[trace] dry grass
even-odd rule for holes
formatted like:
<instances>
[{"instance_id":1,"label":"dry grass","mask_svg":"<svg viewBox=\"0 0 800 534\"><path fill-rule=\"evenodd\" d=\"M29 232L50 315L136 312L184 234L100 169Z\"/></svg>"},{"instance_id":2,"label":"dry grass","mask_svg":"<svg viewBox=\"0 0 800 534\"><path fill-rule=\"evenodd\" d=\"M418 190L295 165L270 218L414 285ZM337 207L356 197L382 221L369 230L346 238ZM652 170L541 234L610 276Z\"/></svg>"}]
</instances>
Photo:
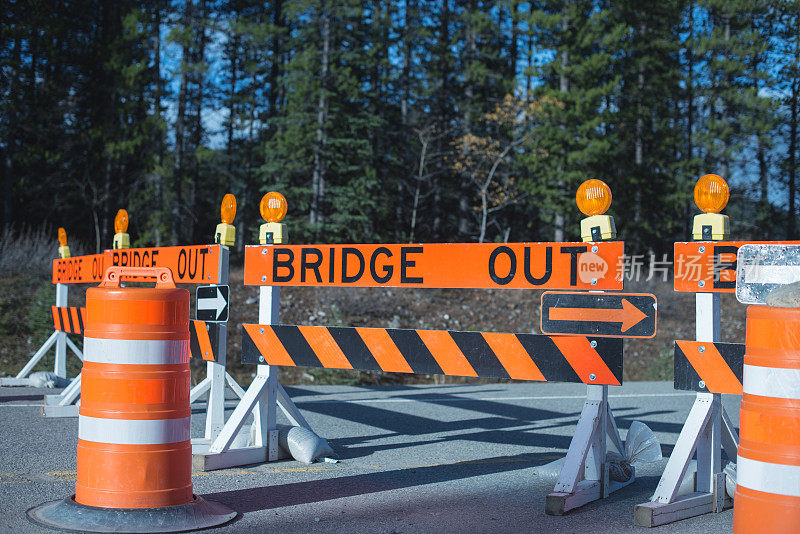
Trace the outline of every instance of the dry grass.
<instances>
[{"instance_id":1,"label":"dry grass","mask_svg":"<svg viewBox=\"0 0 800 534\"><path fill-rule=\"evenodd\" d=\"M44 226L37 229L26 227L18 230L13 227L6 226L0 234L0 275L7 276L18 274L47 277L52 273L52 260L57 257L57 233L50 228ZM82 248L79 244L71 245L72 255L82 254Z\"/></svg>"}]
</instances>

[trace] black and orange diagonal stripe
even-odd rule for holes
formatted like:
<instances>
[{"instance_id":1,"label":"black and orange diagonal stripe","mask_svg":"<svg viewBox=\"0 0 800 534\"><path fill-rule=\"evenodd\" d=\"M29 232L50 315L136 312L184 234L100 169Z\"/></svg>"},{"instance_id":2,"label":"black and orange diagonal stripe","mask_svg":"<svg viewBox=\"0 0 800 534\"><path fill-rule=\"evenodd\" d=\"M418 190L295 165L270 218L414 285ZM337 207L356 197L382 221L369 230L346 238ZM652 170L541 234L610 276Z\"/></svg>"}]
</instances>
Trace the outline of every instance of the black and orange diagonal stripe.
<instances>
[{"instance_id":1,"label":"black and orange diagonal stripe","mask_svg":"<svg viewBox=\"0 0 800 534\"><path fill-rule=\"evenodd\" d=\"M742 395L743 360L745 351L745 344L676 340L674 351L674 385L675 389L681 390Z\"/></svg>"},{"instance_id":2,"label":"black and orange diagonal stripe","mask_svg":"<svg viewBox=\"0 0 800 534\"><path fill-rule=\"evenodd\" d=\"M242 363L366 370L421 374L435 374L545 381L576 382L611 385L620 385L622 381L622 339L524 334L366 328L243 324Z\"/></svg>"},{"instance_id":3,"label":"black and orange diagonal stripe","mask_svg":"<svg viewBox=\"0 0 800 534\"><path fill-rule=\"evenodd\" d=\"M191 357L198 358L208 361L215 361L218 354L220 323L192 320L190 323L190 349Z\"/></svg>"},{"instance_id":4,"label":"black and orange diagonal stripe","mask_svg":"<svg viewBox=\"0 0 800 534\"><path fill-rule=\"evenodd\" d=\"M74 307L66 307L52 306L52 311L54 323L54 329L60 331L72 334L84 335L84 325L86 318L86 308Z\"/></svg>"}]
</instances>

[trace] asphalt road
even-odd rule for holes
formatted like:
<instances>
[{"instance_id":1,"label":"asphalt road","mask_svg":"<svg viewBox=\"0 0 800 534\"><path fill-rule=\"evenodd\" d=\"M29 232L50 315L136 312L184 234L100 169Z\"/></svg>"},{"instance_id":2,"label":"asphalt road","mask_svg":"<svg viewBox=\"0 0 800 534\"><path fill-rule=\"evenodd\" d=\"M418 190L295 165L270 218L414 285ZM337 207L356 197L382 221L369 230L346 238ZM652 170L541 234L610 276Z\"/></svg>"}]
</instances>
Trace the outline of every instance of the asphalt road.
<instances>
[{"instance_id":1,"label":"asphalt road","mask_svg":"<svg viewBox=\"0 0 800 534\"><path fill-rule=\"evenodd\" d=\"M608 533L645 531L633 524L633 508L651 497L667 459L637 467L637 481L602 501L593 502L560 518L544 514L544 500L556 481L552 463L565 455L583 403L586 387L576 384L518 383L473 386L349 387L291 387L287 389L317 433L327 438L342 460L338 463L306 465L290 460L205 473L193 473L195 493L230 506L240 514L234 523L208 532L374 532L378 533L455 532ZM24 511L43 502L66 497L74 491L78 419L42 419L39 414L42 395L54 390L0 387L0 532L51 532L27 522ZM628 383L610 390L610 401L623 437L634 419L646 423L660 439L665 458L671 451L695 394L674 391L671 383ZM657 533L731 532L732 509L657 527ZM724 397L724 405L737 426L740 397ZM193 421L194 436L202 435L202 406L196 405Z\"/></svg>"}]
</instances>

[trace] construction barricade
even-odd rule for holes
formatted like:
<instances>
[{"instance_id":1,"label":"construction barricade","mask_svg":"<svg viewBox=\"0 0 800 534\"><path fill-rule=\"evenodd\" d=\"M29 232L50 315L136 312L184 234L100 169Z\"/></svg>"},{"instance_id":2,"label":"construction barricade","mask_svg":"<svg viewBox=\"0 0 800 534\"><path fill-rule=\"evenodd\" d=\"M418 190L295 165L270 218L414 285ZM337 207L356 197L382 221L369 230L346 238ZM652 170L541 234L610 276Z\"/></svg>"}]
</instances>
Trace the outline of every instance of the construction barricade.
<instances>
[{"instance_id":1,"label":"construction barricade","mask_svg":"<svg viewBox=\"0 0 800 534\"><path fill-rule=\"evenodd\" d=\"M77 454L77 479L74 497L41 505L28 511L29 518L46 526L65 529L101 532L170 532L205 528L225 523L237 514L217 503L208 502L192 494L189 389L189 293L185 290L176 288L169 270L164 268L129 268L109 267L100 286L87 290L87 318L85 333L82 403L80 407ZM156 278L155 288L124 288L119 285L124 276L135 279Z\"/></svg>"},{"instance_id":2,"label":"construction barricade","mask_svg":"<svg viewBox=\"0 0 800 534\"><path fill-rule=\"evenodd\" d=\"M192 356L206 361L206 377L191 390L190 400L194 402L207 394L205 433L193 441L198 448L206 447L220 432L224 423L224 407L226 386L239 398L245 392L225 370L228 305L229 246L235 243L235 234L231 225L224 222L217 227L216 239L219 244L163 247L129 248L130 239L127 233L127 212L120 209L115 220L115 248L96 255L57 259L53 263L53 282L57 284L57 302L62 304L53 308L55 331L50 340L63 340L82 358L79 350L66 336L66 332L82 335L85 309L66 306L66 283L94 283L102 278L104 266L135 267L163 267L171 269L178 283L198 285L197 310L204 320L193 320L190 326L190 349ZM42 415L46 417L66 417L77 416L80 403L81 379L80 374L59 395L46 395ZM235 197L226 194L222 206L222 218L230 223L235 216ZM20 374L29 372L49 347L48 341ZM211 292L215 297L208 299L200 299L201 292ZM210 307L206 310L202 309L203 302L208 302ZM229 227L227 231L219 227Z\"/></svg>"},{"instance_id":3,"label":"construction barricade","mask_svg":"<svg viewBox=\"0 0 800 534\"><path fill-rule=\"evenodd\" d=\"M736 461L737 434L722 405L721 393L741 394L741 364L737 365L738 348L721 345L720 293L735 291L735 250L722 240L728 237L728 217L719 213L725 206L729 196L727 183L718 175L705 175L697 182L694 192L695 202L704 213L695 217L693 231L694 242L674 243L674 289L695 294L696 341L675 341L674 378L676 389L696 391L697 396L650 502L636 505L634 516L636 525L651 527L710 512L719 512L733 503L727 495L721 455L723 448L731 461ZM692 493L679 496L679 490L692 458L696 455L697 468Z\"/></svg>"},{"instance_id":4,"label":"construction barricade","mask_svg":"<svg viewBox=\"0 0 800 534\"><path fill-rule=\"evenodd\" d=\"M293 423L308 426L278 383L274 366L303 366L361 370L587 383L587 399L555 490L547 499L547 513L559 514L602 497L634 481L634 475L624 481L610 480L606 454L607 436L620 455L626 454L608 403L608 385L622 385L622 334L600 333L592 321L581 316L592 304L576 308L577 317L560 316L568 323L584 323L591 334L558 335L278 325L280 286L438 288L476 288L622 290L622 278L614 275L622 261L623 243L603 240L615 237L612 220L602 214L610 203L610 191L604 209L590 215L584 243L285 245L286 231L279 222L286 211L284 198L276 193L268 193L262 201L262 213L268 224L262 225L261 244L245 247L245 285L259 285L259 324L243 324L242 362L257 365L257 375L207 454L195 456L195 467L213 469L278 459L276 412L280 406ZM233 446L250 413L254 413L253 444L246 447ZM655 303L652 299L649 310L634 310L633 325L646 318L652 320L652 335L655 331ZM608 321L621 323L615 327L624 331L626 319L617 316L631 303L609 313ZM603 304L606 293L581 293L592 296L598 306ZM264 205L283 214L275 217Z\"/></svg>"},{"instance_id":5,"label":"construction barricade","mask_svg":"<svg viewBox=\"0 0 800 534\"><path fill-rule=\"evenodd\" d=\"M674 243L674 290L695 293L696 341L676 340L674 348L674 389L697 392L696 398L651 500L635 507L635 521L637 525L651 527L711 512L719 512L733 505L733 499L727 490L722 451L730 462L737 463L739 440L736 430L722 405L722 394L742 395L745 345L741 343L721 343L722 326L720 308L720 294L738 292L737 269L741 267L736 253L754 242L728 241L728 217L719 213L727 204L728 192L726 181L716 175L706 175L697 182L695 189L695 202L704 213L695 217L693 232L694 242ZM693 483L694 492L678 495L692 458L696 457L696 472ZM778 244L782 242L761 242Z\"/></svg>"}]
</instances>

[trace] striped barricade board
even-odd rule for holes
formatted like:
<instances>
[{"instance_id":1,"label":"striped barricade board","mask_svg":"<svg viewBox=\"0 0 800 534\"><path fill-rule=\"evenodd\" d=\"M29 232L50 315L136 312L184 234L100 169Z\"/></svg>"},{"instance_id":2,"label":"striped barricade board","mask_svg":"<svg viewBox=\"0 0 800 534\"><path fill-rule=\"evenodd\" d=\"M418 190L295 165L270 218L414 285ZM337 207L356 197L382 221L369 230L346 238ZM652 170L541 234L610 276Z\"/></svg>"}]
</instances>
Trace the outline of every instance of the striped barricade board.
<instances>
[{"instance_id":1,"label":"striped barricade board","mask_svg":"<svg viewBox=\"0 0 800 534\"><path fill-rule=\"evenodd\" d=\"M199 358L208 361L216 361L216 358L219 353L219 343L225 341L224 336L220 339L220 323L192 320L189 325L190 335L190 352L192 358Z\"/></svg>"},{"instance_id":2,"label":"striped barricade board","mask_svg":"<svg viewBox=\"0 0 800 534\"><path fill-rule=\"evenodd\" d=\"M745 344L676 340L674 347L674 388L678 390L733 394L742 395L743 362L745 350Z\"/></svg>"},{"instance_id":3,"label":"striped barricade board","mask_svg":"<svg viewBox=\"0 0 800 534\"><path fill-rule=\"evenodd\" d=\"M622 385L622 339L525 334L343 327L243 324L242 363L299 366L423 374L434 374L541 381L576 382L605 385Z\"/></svg>"},{"instance_id":4,"label":"striped barricade board","mask_svg":"<svg viewBox=\"0 0 800 534\"><path fill-rule=\"evenodd\" d=\"M55 330L71 334L84 335L84 326L86 319L86 307L66 307L52 306L52 310Z\"/></svg>"}]
</instances>

